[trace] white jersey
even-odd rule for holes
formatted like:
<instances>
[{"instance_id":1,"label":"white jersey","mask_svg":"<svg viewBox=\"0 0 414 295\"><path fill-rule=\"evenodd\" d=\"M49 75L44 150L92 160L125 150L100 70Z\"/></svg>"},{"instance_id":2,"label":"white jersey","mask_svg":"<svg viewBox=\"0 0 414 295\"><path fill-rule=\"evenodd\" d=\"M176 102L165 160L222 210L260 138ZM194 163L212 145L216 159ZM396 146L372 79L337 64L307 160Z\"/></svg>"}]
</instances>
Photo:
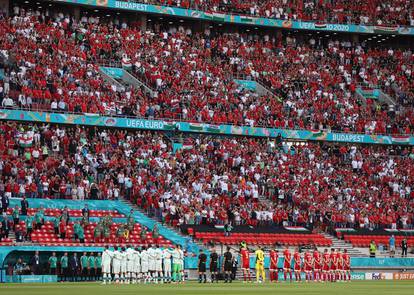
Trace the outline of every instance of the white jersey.
<instances>
[{"instance_id":1,"label":"white jersey","mask_svg":"<svg viewBox=\"0 0 414 295\"><path fill-rule=\"evenodd\" d=\"M146 273L148 272L149 262L149 256L147 250L143 250L141 253L141 271L142 273Z\"/></svg>"},{"instance_id":2,"label":"white jersey","mask_svg":"<svg viewBox=\"0 0 414 295\"><path fill-rule=\"evenodd\" d=\"M134 251L133 256L134 260L133 261L134 268L133 272L138 273L142 272L141 271L141 253L137 251Z\"/></svg>"},{"instance_id":3,"label":"white jersey","mask_svg":"<svg viewBox=\"0 0 414 295\"><path fill-rule=\"evenodd\" d=\"M128 272L135 272L135 253L136 251L134 249L130 248L129 247L126 251L126 257L127 261L126 270Z\"/></svg>"},{"instance_id":4,"label":"white jersey","mask_svg":"<svg viewBox=\"0 0 414 295\"><path fill-rule=\"evenodd\" d=\"M121 272L123 273L127 272L127 254L124 250L122 253L121 251Z\"/></svg>"},{"instance_id":5,"label":"white jersey","mask_svg":"<svg viewBox=\"0 0 414 295\"><path fill-rule=\"evenodd\" d=\"M155 255L155 270L158 272L162 272L162 260L163 252L160 248L156 248L154 251Z\"/></svg>"},{"instance_id":6,"label":"white jersey","mask_svg":"<svg viewBox=\"0 0 414 295\"><path fill-rule=\"evenodd\" d=\"M156 271L156 261L157 253L156 249L151 247L147 251L149 259L148 266L150 271Z\"/></svg>"},{"instance_id":7,"label":"white jersey","mask_svg":"<svg viewBox=\"0 0 414 295\"><path fill-rule=\"evenodd\" d=\"M107 249L105 249L102 254L102 272L105 273L111 273L111 265L113 254L113 252Z\"/></svg>"},{"instance_id":8,"label":"white jersey","mask_svg":"<svg viewBox=\"0 0 414 295\"><path fill-rule=\"evenodd\" d=\"M167 272L171 272L171 263L172 251L168 249L164 249L162 253L162 255L164 266L164 271Z\"/></svg>"},{"instance_id":9,"label":"white jersey","mask_svg":"<svg viewBox=\"0 0 414 295\"><path fill-rule=\"evenodd\" d=\"M118 274L121 272L121 265L122 257L122 253L117 250L116 249L113 253L113 261L112 259L113 267L113 273Z\"/></svg>"}]
</instances>

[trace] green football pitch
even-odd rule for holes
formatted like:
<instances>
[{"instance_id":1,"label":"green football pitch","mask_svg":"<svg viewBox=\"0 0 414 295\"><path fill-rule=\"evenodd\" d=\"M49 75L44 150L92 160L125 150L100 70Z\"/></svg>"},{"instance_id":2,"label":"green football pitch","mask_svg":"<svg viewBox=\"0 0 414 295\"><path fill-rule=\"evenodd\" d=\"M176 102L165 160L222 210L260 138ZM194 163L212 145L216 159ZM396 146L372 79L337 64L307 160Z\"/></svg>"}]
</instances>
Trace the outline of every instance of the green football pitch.
<instances>
[{"instance_id":1,"label":"green football pitch","mask_svg":"<svg viewBox=\"0 0 414 295\"><path fill-rule=\"evenodd\" d=\"M287 284L283 283L279 284L245 284L239 283L225 284L221 283L217 284L209 284L187 283L183 285L102 285L95 283L77 283L33 284L0 284L0 294L9 295L103 295L115 294L126 295L132 294L155 295L218 295L236 295L243 294L247 295L290 294L310 294L321 295L325 294L336 295L342 294L361 295L401 294L414 295L414 281L357 281L349 283L319 284L311 283Z\"/></svg>"}]
</instances>

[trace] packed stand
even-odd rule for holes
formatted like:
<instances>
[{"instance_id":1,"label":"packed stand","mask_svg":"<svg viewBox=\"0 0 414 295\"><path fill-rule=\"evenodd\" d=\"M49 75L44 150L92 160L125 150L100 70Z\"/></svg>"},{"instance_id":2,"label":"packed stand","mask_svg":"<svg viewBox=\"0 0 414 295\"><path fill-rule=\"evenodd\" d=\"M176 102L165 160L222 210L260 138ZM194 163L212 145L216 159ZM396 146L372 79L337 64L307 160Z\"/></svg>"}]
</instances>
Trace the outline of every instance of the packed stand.
<instances>
[{"instance_id":1,"label":"packed stand","mask_svg":"<svg viewBox=\"0 0 414 295\"><path fill-rule=\"evenodd\" d=\"M413 98L413 55L408 51L388 49L371 49L346 42L333 41L324 47L313 39L301 42L289 36L275 38L266 35L261 39L250 36L235 34L192 33L190 29L148 30L144 33L133 25L129 27L124 23L102 24L94 17L84 17L78 22L59 13L54 19L42 13L31 14L18 9L18 16L1 21L0 29L3 33L0 39L2 53L15 58L16 62L6 69L6 75L0 95L3 107L39 108L61 111L132 115L153 118L167 118L214 123L228 123L240 125L317 129L322 128L370 133L390 133L411 134L414 117L411 105ZM116 86L104 83L97 70L98 63L109 60L120 62L127 69L157 91L155 97L150 97L138 89L129 88L121 92ZM376 85L398 99L400 104L392 107L382 106L370 99L365 103L356 95L355 90L360 85ZM258 79L272 91L273 95L259 95L255 92L243 88L232 81L237 76ZM42 46L34 41L41 40Z\"/></svg>"},{"instance_id":2,"label":"packed stand","mask_svg":"<svg viewBox=\"0 0 414 295\"><path fill-rule=\"evenodd\" d=\"M176 153L172 152L170 141L160 133L138 132L78 127L55 127L47 125L25 125L10 122L1 124L1 174L0 191L3 196L2 204L12 197L63 198L80 200L87 199L129 199L160 220L174 225L189 224L248 224L253 226L292 225L327 228L344 227L382 228L387 227L411 228L413 224L413 166L414 154L410 147L355 146L309 143L302 145L289 145L278 140L243 138L217 138L205 136L185 139L184 148Z\"/></svg>"},{"instance_id":3,"label":"packed stand","mask_svg":"<svg viewBox=\"0 0 414 295\"><path fill-rule=\"evenodd\" d=\"M282 0L266 0L262 1L252 0L243 1L237 0L151 0L122 0L125 2L132 2L164 5L178 7L188 9L193 9L216 13L226 13L286 20L313 21L328 23L372 25L400 25L409 26L414 24L414 2L411 0L355 0L351 1L341 0L328 1L314 0L296 0L292 1Z\"/></svg>"}]
</instances>

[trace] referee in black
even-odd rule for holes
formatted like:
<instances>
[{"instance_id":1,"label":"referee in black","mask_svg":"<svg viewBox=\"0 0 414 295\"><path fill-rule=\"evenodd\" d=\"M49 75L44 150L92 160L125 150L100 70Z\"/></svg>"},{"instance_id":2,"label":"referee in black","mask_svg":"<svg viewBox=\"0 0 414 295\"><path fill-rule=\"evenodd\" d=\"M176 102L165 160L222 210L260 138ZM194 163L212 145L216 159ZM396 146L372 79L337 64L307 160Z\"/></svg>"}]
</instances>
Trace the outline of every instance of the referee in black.
<instances>
[{"instance_id":1,"label":"referee in black","mask_svg":"<svg viewBox=\"0 0 414 295\"><path fill-rule=\"evenodd\" d=\"M211 277L211 281L213 284L215 279L218 284L218 263L219 257L214 247L211 251L210 258L210 267Z\"/></svg>"},{"instance_id":2,"label":"referee in black","mask_svg":"<svg viewBox=\"0 0 414 295\"><path fill-rule=\"evenodd\" d=\"M201 283L204 281L205 284L206 282L206 265L207 257L205 253L204 253L202 249L200 249L200 253L198 257L198 267L199 279L199 283Z\"/></svg>"},{"instance_id":3,"label":"referee in black","mask_svg":"<svg viewBox=\"0 0 414 295\"><path fill-rule=\"evenodd\" d=\"M227 247L227 251L224 254L224 265L225 279L225 283L230 283L232 282L232 278L231 277L233 265L232 260L232 254L230 251L230 247Z\"/></svg>"}]
</instances>

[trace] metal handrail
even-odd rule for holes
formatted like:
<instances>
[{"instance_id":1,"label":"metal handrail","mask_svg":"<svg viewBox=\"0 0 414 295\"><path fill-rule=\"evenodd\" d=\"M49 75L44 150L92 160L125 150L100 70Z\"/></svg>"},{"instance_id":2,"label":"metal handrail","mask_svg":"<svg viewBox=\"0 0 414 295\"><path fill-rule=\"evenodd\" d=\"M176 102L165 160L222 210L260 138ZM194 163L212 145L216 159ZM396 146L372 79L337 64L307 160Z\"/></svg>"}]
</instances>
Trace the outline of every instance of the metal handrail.
<instances>
[{"instance_id":1,"label":"metal handrail","mask_svg":"<svg viewBox=\"0 0 414 295\"><path fill-rule=\"evenodd\" d=\"M274 18L257 15L253 15L246 13L240 12L236 13L220 10L220 8L226 7L222 5L218 5L219 9L218 11L210 11L201 9L190 3L190 7L186 8L176 5L168 5L168 3L159 3L162 1L153 1L149 0L145 2L144 0L118 0L124 2L131 2L145 4L159 5L167 7L186 9L191 9L202 12L206 12L219 13L232 16L247 16L251 17L268 19L272 20L274 19L281 20L285 20L287 19L272 17ZM313 20L295 19L289 19L287 20L302 22L318 22L330 24L344 25L371 26L375 26L379 25L371 22L362 24L354 22L338 22L334 20L317 20L311 19ZM410 25L405 26L401 24L384 24L387 26L410 27L414 27Z\"/></svg>"},{"instance_id":2,"label":"metal handrail","mask_svg":"<svg viewBox=\"0 0 414 295\"><path fill-rule=\"evenodd\" d=\"M154 118L139 116L124 115L112 114L106 114L96 113L96 115L103 116L119 118L139 119L150 120L154 120L175 123L179 121L187 123L198 123L216 125L216 126L223 125L229 125L241 127L258 128L267 128L280 129L290 131L308 130L310 129L292 128L279 128L272 126L257 125L253 126L247 125L235 125L229 122L220 123L209 121L202 121L202 122L194 120L183 119L180 114L178 118L160 118L156 117ZM36 108L22 108L14 106L15 107L0 107L0 111L3 110L10 110L33 111L49 113L67 114L80 115L85 115L85 113L83 112L64 111ZM414 134L410 134L394 133L390 134L378 133L365 133L350 131L338 130L324 129L319 131L324 131L334 133L366 135L399 136L414 136ZM3 119L0 118L0 120L5 120Z\"/></svg>"}]
</instances>

